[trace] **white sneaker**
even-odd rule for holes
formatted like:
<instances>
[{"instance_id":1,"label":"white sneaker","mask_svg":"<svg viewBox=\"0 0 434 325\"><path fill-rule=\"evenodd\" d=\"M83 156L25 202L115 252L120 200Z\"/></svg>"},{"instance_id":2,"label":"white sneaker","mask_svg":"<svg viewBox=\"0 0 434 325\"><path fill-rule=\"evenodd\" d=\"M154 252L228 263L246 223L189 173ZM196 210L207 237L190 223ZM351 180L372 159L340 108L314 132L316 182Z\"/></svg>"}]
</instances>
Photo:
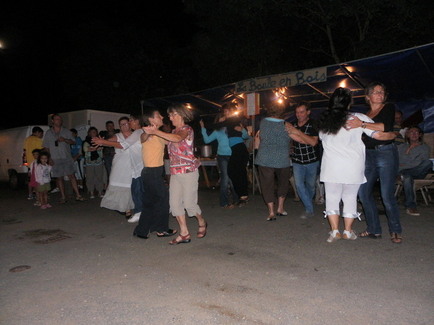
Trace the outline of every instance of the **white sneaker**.
<instances>
[{"instance_id":1,"label":"white sneaker","mask_svg":"<svg viewBox=\"0 0 434 325\"><path fill-rule=\"evenodd\" d=\"M60 192L60 189L57 187L53 189L50 193L55 193Z\"/></svg>"},{"instance_id":2,"label":"white sneaker","mask_svg":"<svg viewBox=\"0 0 434 325\"><path fill-rule=\"evenodd\" d=\"M348 240L353 240L357 239L357 236L353 230L352 231L348 231L344 230L342 238Z\"/></svg>"},{"instance_id":3,"label":"white sneaker","mask_svg":"<svg viewBox=\"0 0 434 325\"><path fill-rule=\"evenodd\" d=\"M341 234L338 232L335 233L332 231L329 232L329 238L328 236L327 242L330 243L334 242L340 239L341 239Z\"/></svg>"},{"instance_id":4,"label":"white sneaker","mask_svg":"<svg viewBox=\"0 0 434 325\"><path fill-rule=\"evenodd\" d=\"M141 212L137 212L139 213L135 213L131 218L127 220L129 223L133 223L138 222L140 218Z\"/></svg>"}]
</instances>

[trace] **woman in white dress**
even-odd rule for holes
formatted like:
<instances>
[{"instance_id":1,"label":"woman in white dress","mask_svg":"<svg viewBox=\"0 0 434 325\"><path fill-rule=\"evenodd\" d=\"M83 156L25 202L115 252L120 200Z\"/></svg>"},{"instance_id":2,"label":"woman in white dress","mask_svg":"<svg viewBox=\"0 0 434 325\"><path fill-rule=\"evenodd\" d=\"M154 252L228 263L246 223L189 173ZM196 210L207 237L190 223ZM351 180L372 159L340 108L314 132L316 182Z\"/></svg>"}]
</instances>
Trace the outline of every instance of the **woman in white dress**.
<instances>
[{"instance_id":1,"label":"woman in white dress","mask_svg":"<svg viewBox=\"0 0 434 325\"><path fill-rule=\"evenodd\" d=\"M392 139L396 136L391 132L374 131L367 128L360 128L346 129L346 122L356 116L361 120L367 123L374 122L364 114L348 112L352 101L351 91L346 88L337 88L330 99L328 108L321 116L319 126L319 134L324 150L321 164L320 181L324 182L326 195L326 208L325 215L328 219L331 228L327 242L331 243L341 238L339 230L340 202L343 201L344 232L342 238L349 240L354 240L358 237L352 229L353 220L361 215L357 211L357 195L360 185L366 182L366 178L364 174L365 166L365 147L361 137L363 133L373 138L380 140Z\"/></svg>"},{"instance_id":2,"label":"woman in white dress","mask_svg":"<svg viewBox=\"0 0 434 325\"><path fill-rule=\"evenodd\" d=\"M131 215L131 212L134 207L131 192L131 183L132 177L130 165L130 150L116 148L109 180L109 185L103 198L100 206L111 210L115 210L125 214L128 219ZM119 119L119 125L121 132L116 134L112 139L108 139L109 141L122 142L132 134L129 124L129 117L124 116Z\"/></svg>"}]
</instances>

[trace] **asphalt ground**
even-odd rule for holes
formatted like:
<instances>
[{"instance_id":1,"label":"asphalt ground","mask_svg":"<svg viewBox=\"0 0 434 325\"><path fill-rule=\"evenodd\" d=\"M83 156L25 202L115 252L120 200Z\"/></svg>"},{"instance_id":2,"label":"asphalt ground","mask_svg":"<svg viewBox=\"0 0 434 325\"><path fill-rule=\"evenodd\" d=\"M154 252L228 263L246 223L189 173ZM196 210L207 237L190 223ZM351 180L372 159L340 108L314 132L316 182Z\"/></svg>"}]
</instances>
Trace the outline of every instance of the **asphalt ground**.
<instances>
[{"instance_id":1,"label":"asphalt ground","mask_svg":"<svg viewBox=\"0 0 434 325\"><path fill-rule=\"evenodd\" d=\"M400 203L404 242L399 245L389 241L386 217L381 215L383 238L327 243L328 224L322 215L323 205L316 205L315 218L304 220L299 218L303 211L302 204L289 195L285 205L289 215L270 222L266 221L266 208L259 194L252 195L246 206L229 210L218 207L218 189L199 188L199 202L209 226L207 237L196 239L197 223L194 218L187 220L193 240L188 244L168 245L169 238L159 238L154 234L146 240L131 236L134 228L121 214L99 207L100 198L78 203L71 197L65 205L58 204L59 194L50 194L51 209L43 210L33 206L33 201L26 200L26 190L12 191L2 187L0 191L0 262L0 324L428 324L434 324L433 202L428 207L419 201L420 217L408 216ZM357 232L365 230L365 223L356 221L354 227ZM177 228L176 219L170 218L171 228Z\"/></svg>"}]
</instances>

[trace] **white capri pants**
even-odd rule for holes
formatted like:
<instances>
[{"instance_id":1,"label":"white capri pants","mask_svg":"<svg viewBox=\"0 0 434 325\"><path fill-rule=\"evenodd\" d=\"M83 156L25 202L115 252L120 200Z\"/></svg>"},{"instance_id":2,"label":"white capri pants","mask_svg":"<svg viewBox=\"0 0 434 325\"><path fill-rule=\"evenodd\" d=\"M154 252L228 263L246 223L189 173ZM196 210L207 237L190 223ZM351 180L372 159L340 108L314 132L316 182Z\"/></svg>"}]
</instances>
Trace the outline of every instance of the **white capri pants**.
<instances>
[{"instance_id":1,"label":"white capri pants","mask_svg":"<svg viewBox=\"0 0 434 325\"><path fill-rule=\"evenodd\" d=\"M340 215L340 202L342 199L343 205L343 218L359 218L360 214L357 211L357 197L359 188L361 184L347 184L324 182L325 190L326 201L326 205L325 218L329 215Z\"/></svg>"},{"instance_id":2,"label":"white capri pants","mask_svg":"<svg viewBox=\"0 0 434 325\"><path fill-rule=\"evenodd\" d=\"M198 204L198 186L199 172L197 169L196 171L189 173L171 175L170 180L169 194L169 199L170 207L172 215L177 216L185 215L185 210L187 211L187 215L191 217L195 216L196 214L201 215L202 213L200 208Z\"/></svg>"}]
</instances>

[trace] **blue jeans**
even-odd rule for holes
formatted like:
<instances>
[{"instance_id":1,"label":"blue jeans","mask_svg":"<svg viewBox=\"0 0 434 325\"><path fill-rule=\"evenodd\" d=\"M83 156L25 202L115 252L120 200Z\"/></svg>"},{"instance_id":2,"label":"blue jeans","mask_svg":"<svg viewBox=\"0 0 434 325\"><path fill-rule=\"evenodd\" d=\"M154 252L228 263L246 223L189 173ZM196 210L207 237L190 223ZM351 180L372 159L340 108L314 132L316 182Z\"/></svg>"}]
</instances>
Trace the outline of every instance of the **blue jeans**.
<instances>
[{"instance_id":1,"label":"blue jeans","mask_svg":"<svg viewBox=\"0 0 434 325\"><path fill-rule=\"evenodd\" d=\"M405 208L416 208L416 201L413 188L414 186L414 179L424 179L428 173L432 170L432 163L429 159L421 163L417 166L413 168L401 170L400 173L403 179L403 185L405 196Z\"/></svg>"},{"instance_id":2,"label":"blue jeans","mask_svg":"<svg viewBox=\"0 0 434 325\"><path fill-rule=\"evenodd\" d=\"M234 190L232 182L228 174L228 164L231 156L217 156L217 160L218 166L220 173L220 206L223 207L230 204L238 202L238 197Z\"/></svg>"},{"instance_id":3,"label":"blue jeans","mask_svg":"<svg viewBox=\"0 0 434 325\"><path fill-rule=\"evenodd\" d=\"M143 208L143 200L145 193L143 187L142 177L139 177L137 178L132 179L131 189L132 199L134 203L135 207L134 208L134 213L142 212Z\"/></svg>"},{"instance_id":4,"label":"blue jeans","mask_svg":"<svg viewBox=\"0 0 434 325\"><path fill-rule=\"evenodd\" d=\"M397 149L395 144L389 144L376 149L366 149L365 174L367 182L361 185L358 195L363 206L367 227L366 231L371 234L382 234L376 201L373 194L374 186L379 178L380 181L381 196L388 220L389 233L393 232L400 234L402 230L399 218L399 208L394 193L396 179L398 172L399 161Z\"/></svg>"},{"instance_id":5,"label":"blue jeans","mask_svg":"<svg viewBox=\"0 0 434 325\"><path fill-rule=\"evenodd\" d=\"M319 166L319 161L307 164L303 164L293 163L293 171L296 188L298 194L301 200L305 207L306 213L312 214L314 209L313 208L313 198L315 194L315 190L316 182Z\"/></svg>"}]
</instances>

